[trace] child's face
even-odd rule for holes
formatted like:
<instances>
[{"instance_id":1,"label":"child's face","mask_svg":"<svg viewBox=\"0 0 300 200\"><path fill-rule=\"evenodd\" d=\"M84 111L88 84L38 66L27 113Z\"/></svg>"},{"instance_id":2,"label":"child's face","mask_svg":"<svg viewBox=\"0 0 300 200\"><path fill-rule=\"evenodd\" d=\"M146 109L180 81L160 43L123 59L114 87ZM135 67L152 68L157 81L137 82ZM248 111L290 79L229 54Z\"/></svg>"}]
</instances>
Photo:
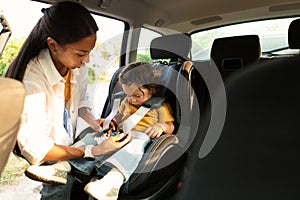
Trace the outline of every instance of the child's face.
<instances>
[{"instance_id":1,"label":"child's face","mask_svg":"<svg viewBox=\"0 0 300 200\"><path fill-rule=\"evenodd\" d=\"M152 97L152 95L148 89L141 87L137 87L137 85L133 84L130 85L130 86L123 84L122 83L122 88L125 93L127 96L129 103L137 107L141 106L143 103Z\"/></svg>"}]
</instances>

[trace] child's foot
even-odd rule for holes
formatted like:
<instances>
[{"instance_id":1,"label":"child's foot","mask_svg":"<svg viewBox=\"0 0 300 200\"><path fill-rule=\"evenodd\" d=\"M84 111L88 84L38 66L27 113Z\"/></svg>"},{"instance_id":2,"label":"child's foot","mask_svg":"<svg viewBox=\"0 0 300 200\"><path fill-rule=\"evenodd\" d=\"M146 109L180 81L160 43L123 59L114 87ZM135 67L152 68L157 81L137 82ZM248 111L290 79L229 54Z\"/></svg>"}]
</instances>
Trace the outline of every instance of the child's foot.
<instances>
[{"instance_id":1,"label":"child's foot","mask_svg":"<svg viewBox=\"0 0 300 200\"><path fill-rule=\"evenodd\" d=\"M33 165L29 166L25 171L25 175L29 178L38 181L46 183L58 185L62 185L67 183L67 179L68 173L69 172L71 171L71 167L69 163L67 162L58 162L52 165L39 166Z\"/></svg>"},{"instance_id":2,"label":"child's foot","mask_svg":"<svg viewBox=\"0 0 300 200\"><path fill-rule=\"evenodd\" d=\"M85 186L84 190L93 197L99 200L117 200L118 198L119 191L123 183L124 179L124 178L123 174L119 171L115 169L113 169L109 172L101 179L95 180L97 181L90 182Z\"/></svg>"}]
</instances>

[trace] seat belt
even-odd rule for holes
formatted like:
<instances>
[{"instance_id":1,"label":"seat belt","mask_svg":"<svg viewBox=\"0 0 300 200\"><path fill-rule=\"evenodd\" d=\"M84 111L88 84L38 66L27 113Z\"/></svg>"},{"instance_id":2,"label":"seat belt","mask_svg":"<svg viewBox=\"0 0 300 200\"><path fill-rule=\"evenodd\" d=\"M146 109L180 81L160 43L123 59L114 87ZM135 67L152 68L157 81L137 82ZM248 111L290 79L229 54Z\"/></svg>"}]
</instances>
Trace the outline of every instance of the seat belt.
<instances>
[{"instance_id":1,"label":"seat belt","mask_svg":"<svg viewBox=\"0 0 300 200\"><path fill-rule=\"evenodd\" d=\"M146 114L149 110L154 109L156 109L162 106L165 101L165 98L163 97L153 97L151 98L142 104L142 105L139 109L123 122L123 132L126 133L130 131ZM104 130L110 127L109 126L110 122L117 113L119 108L120 103L120 99L115 99L113 103L113 107L111 112L107 118L105 120L103 126L103 130Z\"/></svg>"},{"instance_id":2,"label":"seat belt","mask_svg":"<svg viewBox=\"0 0 300 200\"><path fill-rule=\"evenodd\" d=\"M142 105L139 109L123 122L123 132L126 133L130 131L146 114L149 110L154 109L161 107L164 102L165 102L165 98L161 97L153 97L151 98L142 104Z\"/></svg>"}]
</instances>

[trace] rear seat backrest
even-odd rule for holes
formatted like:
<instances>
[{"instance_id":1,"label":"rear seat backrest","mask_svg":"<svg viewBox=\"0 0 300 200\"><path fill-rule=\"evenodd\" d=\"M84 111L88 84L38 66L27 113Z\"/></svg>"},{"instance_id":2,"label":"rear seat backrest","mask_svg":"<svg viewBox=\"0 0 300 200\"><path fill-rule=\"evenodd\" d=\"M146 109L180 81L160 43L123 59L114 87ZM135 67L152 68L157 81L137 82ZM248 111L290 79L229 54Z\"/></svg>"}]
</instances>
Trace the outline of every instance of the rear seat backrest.
<instances>
[{"instance_id":1,"label":"rear seat backrest","mask_svg":"<svg viewBox=\"0 0 300 200\"><path fill-rule=\"evenodd\" d=\"M291 58L274 60L256 65L235 73L225 82L227 102L226 119L221 135L211 151L204 157L199 157L203 146L198 143L192 156L192 163L185 177L186 181L181 189L172 200L192 199L229 200L266 200L299 199L299 187L300 167L299 163L300 141L299 127L300 93L295 91L300 91L299 77L300 69L300 57L296 56ZM220 109L223 100L218 97L214 110ZM216 96L224 95L220 90L215 90ZM212 143L208 139L206 143Z\"/></svg>"},{"instance_id":2,"label":"rear seat backrest","mask_svg":"<svg viewBox=\"0 0 300 200\"><path fill-rule=\"evenodd\" d=\"M288 31L288 40L289 48L292 49L300 49L300 36L299 38L300 32L300 19L295 19L297 20L293 20L290 25Z\"/></svg>"},{"instance_id":3,"label":"rear seat backrest","mask_svg":"<svg viewBox=\"0 0 300 200\"><path fill-rule=\"evenodd\" d=\"M171 59L171 62L181 60L186 61L184 60L188 60L188 56L191 50L192 41L191 40L190 36L183 34L178 34L180 33L176 34L168 35L163 36L153 39L150 46L150 50L151 58L154 59Z\"/></svg>"},{"instance_id":4,"label":"rear seat backrest","mask_svg":"<svg viewBox=\"0 0 300 200\"><path fill-rule=\"evenodd\" d=\"M259 38L257 35L245 35L241 36L237 36L221 38L215 39L212 46L211 53L211 65L215 64L219 70L223 78L227 78L232 72L251 64L257 63L261 55L261 48Z\"/></svg>"}]
</instances>

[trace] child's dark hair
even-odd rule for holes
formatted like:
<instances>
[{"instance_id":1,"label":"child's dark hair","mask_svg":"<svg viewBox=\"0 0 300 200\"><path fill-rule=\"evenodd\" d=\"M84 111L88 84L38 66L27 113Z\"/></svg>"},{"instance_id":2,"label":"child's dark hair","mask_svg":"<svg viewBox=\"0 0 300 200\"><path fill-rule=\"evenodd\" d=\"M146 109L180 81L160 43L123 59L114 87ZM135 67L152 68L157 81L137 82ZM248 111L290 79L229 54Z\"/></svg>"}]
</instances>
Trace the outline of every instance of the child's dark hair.
<instances>
[{"instance_id":1,"label":"child's dark hair","mask_svg":"<svg viewBox=\"0 0 300 200\"><path fill-rule=\"evenodd\" d=\"M119 76L119 80L121 84L130 85L134 83L139 87L143 87L149 90L149 92L153 95L157 94L160 91L161 87L159 77L160 79L161 72L151 64L147 62L136 62L128 65L120 72Z\"/></svg>"},{"instance_id":2,"label":"child's dark hair","mask_svg":"<svg viewBox=\"0 0 300 200\"><path fill-rule=\"evenodd\" d=\"M27 65L32 58L36 57L41 50L48 47L47 42L47 38L50 37L54 39L59 45L64 46L76 42L97 32L98 31L98 27L95 21L89 11L83 6L74 2L67 1L63 2L59 2L46 9L41 9L44 14L39 20L31 32L21 48L21 49L17 56L11 64L8 69L5 76L16 79L22 81Z\"/></svg>"}]
</instances>

